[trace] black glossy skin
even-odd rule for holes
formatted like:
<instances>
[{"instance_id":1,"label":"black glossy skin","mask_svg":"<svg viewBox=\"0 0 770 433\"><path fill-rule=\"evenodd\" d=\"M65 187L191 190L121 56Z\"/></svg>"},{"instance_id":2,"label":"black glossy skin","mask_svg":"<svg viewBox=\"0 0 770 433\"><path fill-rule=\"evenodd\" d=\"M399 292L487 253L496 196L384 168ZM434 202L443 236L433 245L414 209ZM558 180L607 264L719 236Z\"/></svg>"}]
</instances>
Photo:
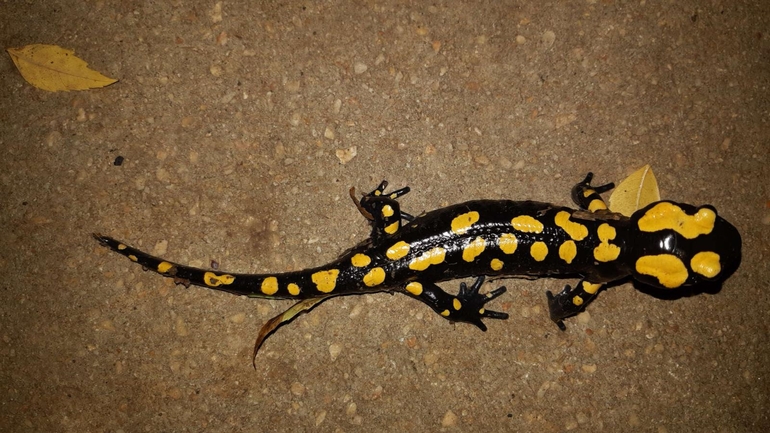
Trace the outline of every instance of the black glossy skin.
<instances>
[{"instance_id":1,"label":"black glossy skin","mask_svg":"<svg viewBox=\"0 0 770 433\"><path fill-rule=\"evenodd\" d=\"M737 268L740 262L741 240L736 228L718 216L710 233L688 240L669 228L645 233L638 228L638 221L655 203L638 211L630 218L607 211L599 194L613 188L612 184L592 188L590 173L584 181L574 187L572 197L582 210L529 201L487 200L471 201L432 211L416 218L400 211L397 198L410 190L406 188L385 194L385 182L359 201L353 198L361 213L370 220L373 228L371 238L326 265L295 272L256 275L219 272L188 267L159 259L105 236L95 235L99 242L149 269L187 285L191 284L253 297L303 299L382 291L399 291L420 300L450 320L472 323L486 331L482 318L507 319L507 314L484 309L485 305L505 291L504 286L486 295L478 293L484 276L502 277L521 276L538 277L555 276L560 277L575 276L583 278L574 288L567 286L557 295L548 294L551 318L563 329L563 319L579 312L590 302L605 283L631 277L647 284L659 286L657 278L638 272L634 265L640 257L661 254L675 256L687 267L695 254L705 251L718 255L721 272L712 277L705 277L690 270L684 286L723 280ZM603 242L598 234L602 225L613 228L614 237L610 243L620 251L610 259L598 260L596 250ZM567 212L570 221L585 228L588 234L578 239L553 222L559 212ZM479 277L470 288L462 284L458 295L448 294L434 283L465 277ZM410 267L418 257L437 248L445 250L443 258L421 270ZM537 232L521 231L512 225L512 219L523 215L529 216L542 223L542 230ZM476 212L479 218L463 231L452 231L452 220L469 212ZM484 249L468 259L463 257L464 248L479 238L483 240ZM401 242L409 246L409 253L396 258L388 257L388 251ZM515 252L505 252L500 240L507 235L514 235L517 240ZM574 242L574 256L567 261L559 252L566 242ZM547 254L539 261L531 248L537 241L547 248ZM316 278L327 273L336 273L332 286L319 283ZM675 204L688 214L694 214L699 208L682 204Z\"/></svg>"}]
</instances>

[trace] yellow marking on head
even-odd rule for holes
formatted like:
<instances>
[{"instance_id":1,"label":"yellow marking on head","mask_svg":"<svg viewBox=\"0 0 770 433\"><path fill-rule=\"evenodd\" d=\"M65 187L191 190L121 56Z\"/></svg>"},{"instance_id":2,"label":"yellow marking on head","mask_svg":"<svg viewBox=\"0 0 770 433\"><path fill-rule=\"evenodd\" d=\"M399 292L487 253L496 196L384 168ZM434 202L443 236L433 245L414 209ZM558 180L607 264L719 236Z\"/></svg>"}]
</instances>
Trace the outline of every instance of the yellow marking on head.
<instances>
[{"instance_id":1,"label":"yellow marking on head","mask_svg":"<svg viewBox=\"0 0 770 433\"><path fill-rule=\"evenodd\" d=\"M450 315L450 311L449 310L445 310L441 312L440 315L444 317L448 317Z\"/></svg>"},{"instance_id":2,"label":"yellow marking on head","mask_svg":"<svg viewBox=\"0 0 770 433\"><path fill-rule=\"evenodd\" d=\"M597 261L604 262L609 262L618 258L621 249L616 245L608 243L609 241L615 239L616 235L616 229L608 224L606 223L602 223L597 230L597 234L600 240L600 244L594 249L594 257Z\"/></svg>"},{"instance_id":3,"label":"yellow marking on head","mask_svg":"<svg viewBox=\"0 0 770 433\"><path fill-rule=\"evenodd\" d=\"M278 281L276 277L271 276L264 279L261 284L260 291L264 294L270 296L275 294L278 290Z\"/></svg>"},{"instance_id":4,"label":"yellow marking on head","mask_svg":"<svg viewBox=\"0 0 770 433\"><path fill-rule=\"evenodd\" d=\"M499 237L498 244L499 248L506 254L512 254L517 250L518 241L515 235L510 233L504 233Z\"/></svg>"},{"instance_id":5,"label":"yellow marking on head","mask_svg":"<svg viewBox=\"0 0 770 433\"><path fill-rule=\"evenodd\" d=\"M460 310L462 307L461 301L459 299L455 298L453 300L453 308L456 310Z\"/></svg>"},{"instance_id":6,"label":"yellow marking on head","mask_svg":"<svg viewBox=\"0 0 770 433\"><path fill-rule=\"evenodd\" d=\"M297 284L293 283L289 283L287 286L287 289L290 295L295 296L299 295L300 293L300 288Z\"/></svg>"},{"instance_id":7,"label":"yellow marking on head","mask_svg":"<svg viewBox=\"0 0 770 433\"><path fill-rule=\"evenodd\" d=\"M587 293L592 295L597 293L598 291L602 286L602 284L589 283L589 282L584 281L582 284L582 289Z\"/></svg>"},{"instance_id":8,"label":"yellow marking on head","mask_svg":"<svg viewBox=\"0 0 770 433\"><path fill-rule=\"evenodd\" d=\"M595 193L595 190L588 188L590 189L586 189L583 193L584 198L586 198Z\"/></svg>"},{"instance_id":9,"label":"yellow marking on head","mask_svg":"<svg viewBox=\"0 0 770 433\"><path fill-rule=\"evenodd\" d=\"M494 259L490 262L490 266L492 270L497 271L501 270L503 268L504 264L505 263L498 259Z\"/></svg>"},{"instance_id":10,"label":"yellow marking on head","mask_svg":"<svg viewBox=\"0 0 770 433\"><path fill-rule=\"evenodd\" d=\"M583 299L579 296L577 296L577 295L573 297L572 302L575 306L580 306L584 303Z\"/></svg>"},{"instance_id":11,"label":"yellow marking on head","mask_svg":"<svg viewBox=\"0 0 770 433\"><path fill-rule=\"evenodd\" d=\"M369 287L373 287L378 285L382 283L385 279L385 273L384 269L380 267L377 267L372 269L363 277L363 281L365 285Z\"/></svg>"},{"instance_id":12,"label":"yellow marking on head","mask_svg":"<svg viewBox=\"0 0 770 433\"><path fill-rule=\"evenodd\" d=\"M157 267L157 271L160 273L166 273L174 267L175 266L170 263L165 261L163 261L159 263Z\"/></svg>"},{"instance_id":13,"label":"yellow marking on head","mask_svg":"<svg viewBox=\"0 0 770 433\"><path fill-rule=\"evenodd\" d=\"M138 259L136 255L135 255L132 254L127 256L131 261L136 262L138 261Z\"/></svg>"},{"instance_id":14,"label":"yellow marking on head","mask_svg":"<svg viewBox=\"0 0 770 433\"><path fill-rule=\"evenodd\" d=\"M393 234L397 232L399 228L399 221L396 221L391 224L385 227L384 230L387 234Z\"/></svg>"},{"instance_id":15,"label":"yellow marking on head","mask_svg":"<svg viewBox=\"0 0 770 433\"><path fill-rule=\"evenodd\" d=\"M527 215L523 215L515 217L510 221L514 229L521 232L532 233L540 233L543 231L544 227L543 223L532 217Z\"/></svg>"},{"instance_id":16,"label":"yellow marking on head","mask_svg":"<svg viewBox=\"0 0 770 433\"><path fill-rule=\"evenodd\" d=\"M701 235L710 233L713 230L716 218L716 214L713 210L706 208L699 208L695 215L688 215L681 208L675 204L667 202L660 202L650 209L639 219L638 224L639 229L645 232L655 232L667 229L673 230L688 239L693 239Z\"/></svg>"},{"instance_id":17,"label":"yellow marking on head","mask_svg":"<svg viewBox=\"0 0 770 433\"><path fill-rule=\"evenodd\" d=\"M394 209L389 205L385 205L381 210L381 214L385 217L387 218L393 216L394 214Z\"/></svg>"},{"instance_id":18,"label":"yellow marking on head","mask_svg":"<svg viewBox=\"0 0 770 433\"><path fill-rule=\"evenodd\" d=\"M653 255L643 256L638 259L635 266L638 273L652 276L657 278L660 285L667 288L676 288L684 284L688 277L688 272L684 264L677 256L668 254L662 254L660 255Z\"/></svg>"},{"instance_id":19,"label":"yellow marking on head","mask_svg":"<svg viewBox=\"0 0 770 433\"><path fill-rule=\"evenodd\" d=\"M415 296L417 296L421 295L423 291L423 287L421 283L417 282L409 282L405 287L406 290L410 293Z\"/></svg>"},{"instance_id":20,"label":"yellow marking on head","mask_svg":"<svg viewBox=\"0 0 770 433\"><path fill-rule=\"evenodd\" d=\"M479 256L484 250L486 245L486 241L480 237L476 237L473 241L468 244L463 250L462 256L464 261L469 262L473 262L477 256Z\"/></svg>"},{"instance_id":21,"label":"yellow marking on head","mask_svg":"<svg viewBox=\"0 0 770 433\"><path fill-rule=\"evenodd\" d=\"M410 269L419 271L423 271L431 265L436 265L441 263L445 260L446 250L441 247L437 247L425 252L420 256L415 258L410 262L409 267Z\"/></svg>"},{"instance_id":22,"label":"yellow marking on head","mask_svg":"<svg viewBox=\"0 0 770 433\"><path fill-rule=\"evenodd\" d=\"M537 261L543 261L546 257L548 253L548 248L546 244L541 241L537 241L531 245L530 250L530 255Z\"/></svg>"},{"instance_id":23,"label":"yellow marking on head","mask_svg":"<svg viewBox=\"0 0 770 433\"><path fill-rule=\"evenodd\" d=\"M205 272L203 277L204 283L208 286L212 287L216 287L222 285L227 285L232 284L236 277L226 274L218 275L213 272Z\"/></svg>"},{"instance_id":24,"label":"yellow marking on head","mask_svg":"<svg viewBox=\"0 0 770 433\"><path fill-rule=\"evenodd\" d=\"M117 247L118 250L123 250L127 248L127 246L125 244L119 243Z\"/></svg>"},{"instance_id":25,"label":"yellow marking on head","mask_svg":"<svg viewBox=\"0 0 770 433\"><path fill-rule=\"evenodd\" d=\"M575 242L571 240L567 240L559 248L559 257L563 260L568 264L569 264L573 261L577 254L577 250Z\"/></svg>"},{"instance_id":26,"label":"yellow marking on head","mask_svg":"<svg viewBox=\"0 0 770 433\"><path fill-rule=\"evenodd\" d=\"M360 253L354 255L351 259L351 264L355 267L364 267L370 264L372 259L368 256L364 254Z\"/></svg>"},{"instance_id":27,"label":"yellow marking on head","mask_svg":"<svg viewBox=\"0 0 770 433\"><path fill-rule=\"evenodd\" d=\"M310 279L316 284L317 290L323 293L329 293L335 289L336 285L336 281L339 274L339 269L331 269L329 270L319 271L312 274Z\"/></svg>"},{"instance_id":28,"label":"yellow marking on head","mask_svg":"<svg viewBox=\"0 0 770 433\"><path fill-rule=\"evenodd\" d=\"M454 218L451 223L451 229L453 233L460 235L464 234L471 226L479 220L479 213L475 211L471 211L460 215Z\"/></svg>"},{"instance_id":29,"label":"yellow marking on head","mask_svg":"<svg viewBox=\"0 0 770 433\"><path fill-rule=\"evenodd\" d=\"M595 212L599 210L604 210L608 209L606 204L603 200L599 199L595 199L590 202L588 206L588 210L591 212Z\"/></svg>"},{"instance_id":30,"label":"yellow marking on head","mask_svg":"<svg viewBox=\"0 0 770 433\"><path fill-rule=\"evenodd\" d=\"M554 219L556 225L564 230L573 240L580 241L584 239L588 234L588 230L586 226L582 224L570 221L570 213L565 211L559 211L556 215Z\"/></svg>"},{"instance_id":31,"label":"yellow marking on head","mask_svg":"<svg viewBox=\"0 0 770 433\"><path fill-rule=\"evenodd\" d=\"M720 256L714 252L708 251L704 252L701 252L694 255L690 262L691 270L708 278L715 278L721 271Z\"/></svg>"},{"instance_id":32,"label":"yellow marking on head","mask_svg":"<svg viewBox=\"0 0 770 433\"><path fill-rule=\"evenodd\" d=\"M391 246L386 252L387 257L392 260L396 260L400 259L404 257L409 253L410 249L410 245L404 241L399 241Z\"/></svg>"}]
</instances>

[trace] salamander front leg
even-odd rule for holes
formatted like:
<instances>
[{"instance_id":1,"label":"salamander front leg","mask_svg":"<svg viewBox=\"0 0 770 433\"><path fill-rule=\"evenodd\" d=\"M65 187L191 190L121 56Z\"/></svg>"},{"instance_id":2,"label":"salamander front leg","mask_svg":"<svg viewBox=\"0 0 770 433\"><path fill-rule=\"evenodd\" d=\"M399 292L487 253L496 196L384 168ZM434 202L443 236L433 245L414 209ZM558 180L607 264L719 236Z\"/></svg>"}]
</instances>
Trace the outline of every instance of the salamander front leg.
<instances>
[{"instance_id":1,"label":"salamander front leg","mask_svg":"<svg viewBox=\"0 0 770 433\"><path fill-rule=\"evenodd\" d=\"M506 313L498 312L485 309L485 305L505 292L505 287L498 288L486 294L480 294L479 290L484 281L484 276L480 276L469 288L465 283L460 283L460 290L456 296L450 295L433 283L413 281L407 284L405 288L410 295L424 302L440 315L452 321L470 323L475 325L483 331L487 330L486 325L482 322L481 318L506 319L510 316Z\"/></svg>"},{"instance_id":2,"label":"salamander front leg","mask_svg":"<svg viewBox=\"0 0 770 433\"><path fill-rule=\"evenodd\" d=\"M397 198L406 194L411 190L408 186L389 193L384 192L389 182L383 180L377 188L368 194L364 194L360 200L356 198L354 188L349 189L351 198L361 214L371 222L372 226L372 232L371 236L375 243L380 239L386 236L396 233L402 227L402 220L411 221L414 217L406 213L401 211Z\"/></svg>"},{"instance_id":3,"label":"salamander front leg","mask_svg":"<svg viewBox=\"0 0 770 433\"><path fill-rule=\"evenodd\" d=\"M583 181L574 186L571 193L573 201L582 209L587 210L591 212L595 212L599 210L606 210L607 206L600 194L608 191L614 188L614 183L610 183L594 187L591 186L591 182L593 177L593 173L589 172Z\"/></svg>"},{"instance_id":4,"label":"salamander front leg","mask_svg":"<svg viewBox=\"0 0 770 433\"><path fill-rule=\"evenodd\" d=\"M582 279L573 289L569 284L559 293L555 296L548 290L547 295L551 321L552 319L562 331L566 330L563 319L570 317L584 310L585 306L594 298L602 286L602 284L591 283Z\"/></svg>"}]
</instances>

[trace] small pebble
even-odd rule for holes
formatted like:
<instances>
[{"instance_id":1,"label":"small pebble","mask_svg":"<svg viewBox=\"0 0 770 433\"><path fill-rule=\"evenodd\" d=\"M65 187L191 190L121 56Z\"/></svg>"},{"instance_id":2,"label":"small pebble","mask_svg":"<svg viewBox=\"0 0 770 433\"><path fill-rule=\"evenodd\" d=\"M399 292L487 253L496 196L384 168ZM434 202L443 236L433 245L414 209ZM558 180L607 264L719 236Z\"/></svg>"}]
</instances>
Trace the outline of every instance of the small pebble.
<instances>
[{"instance_id":1,"label":"small pebble","mask_svg":"<svg viewBox=\"0 0 770 433\"><path fill-rule=\"evenodd\" d=\"M357 154L357 146L353 146L347 149L336 149L335 153L341 164L345 164L351 161Z\"/></svg>"},{"instance_id":2,"label":"small pebble","mask_svg":"<svg viewBox=\"0 0 770 433\"><path fill-rule=\"evenodd\" d=\"M290 390L293 395L297 396L301 396L305 393L305 389L304 385L298 382L293 382L290 387Z\"/></svg>"},{"instance_id":3,"label":"small pebble","mask_svg":"<svg viewBox=\"0 0 770 433\"><path fill-rule=\"evenodd\" d=\"M164 239L156 243L154 247L153 246L152 254L156 256L166 255L168 246L168 241Z\"/></svg>"},{"instance_id":4,"label":"small pebble","mask_svg":"<svg viewBox=\"0 0 770 433\"><path fill-rule=\"evenodd\" d=\"M357 409L357 404L354 402L350 402L352 403L349 403L346 409L346 413L349 417L353 417L356 413Z\"/></svg>"},{"instance_id":5,"label":"small pebble","mask_svg":"<svg viewBox=\"0 0 770 433\"><path fill-rule=\"evenodd\" d=\"M124 161L124 157L119 155L119 156L116 157L113 163L114 166L120 166L122 165Z\"/></svg>"},{"instance_id":6,"label":"small pebble","mask_svg":"<svg viewBox=\"0 0 770 433\"><path fill-rule=\"evenodd\" d=\"M181 317L178 317L175 324L175 331L178 336L183 336L181 337L187 336L189 335L189 331L184 321Z\"/></svg>"},{"instance_id":7,"label":"small pebble","mask_svg":"<svg viewBox=\"0 0 770 433\"><path fill-rule=\"evenodd\" d=\"M327 413L325 410L321 410L316 414L315 419L315 426L317 427L321 425L324 421L326 417Z\"/></svg>"},{"instance_id":8,"label":"small pebble","mask_svg":"<svg viewBox=\"0 0 770 433\"><path fill-rule=\"evenodd\" d=\"M441 421L442 428L443 427L451 427L456 425L458 420L458 417L450 410L444 414L444 415Z\"/></svg>"},{"instance_id":9,"label":"small pebble","mask_svg":"<svg viewBox=\"0 0 770 433\"><path fill-rule=\"evenodd\" d=\"M340 345L336 343L332 343L329 347L329 351L330 355L332 361L335 361L341 352L342 348L341 345Z\"/></svg>"},{"instance_id":10,"label":"small pebble","mask_svg":"<svg viewBox=\"0 0 770 433\"><path fill-rule=\"evenodd\" d=\"M354 66L354 70L355 74L360 74L364 73L368 69L367 65L361 62L355 62Z\"/></svg>"},{"instance_id":11,"label":"small pebble","mask_svg":"<svg viewBox=\"0 0 770 433\"><path fill-rule=\"evenodd\" d=\"M581 366L581 370L586 373L592 374L596 372L597 370L597 365L595 364L584 364Z\"/></svg>"},{"instance_id":12,"label":"small pebble","mask_svg":"<svg viewBox=\"0 0 770 433\"><path fill-rule=\"evenodd\" d=\"M246 314L244 313L238 313L231 316L230 317L230 321L234 323L239 324L243 323L245 320Z\"/></svg>"},{"instance_id":13,"label":"small pebble","mask_svg":"<svg viewBox=\"0 0 770 433\"><path fill-rule=\"evenodd\" d=\"M547 30L549 31L544 32L542 36L541 40L545 48L550 48L554 44L556 37L555 33L553 31Z\"/></svg>"}]
</instances>

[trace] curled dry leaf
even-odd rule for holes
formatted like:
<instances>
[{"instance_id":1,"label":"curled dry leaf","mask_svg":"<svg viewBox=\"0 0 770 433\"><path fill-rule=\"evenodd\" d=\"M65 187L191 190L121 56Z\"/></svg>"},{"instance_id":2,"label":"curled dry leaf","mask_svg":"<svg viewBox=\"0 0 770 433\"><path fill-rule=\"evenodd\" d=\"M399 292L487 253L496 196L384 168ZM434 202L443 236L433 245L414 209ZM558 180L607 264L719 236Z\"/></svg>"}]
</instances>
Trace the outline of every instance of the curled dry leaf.
<instances>
[{"instance_id":1,"label":"curled dry leaf","mask_svg":"<svg viewBox=\"0 0 770 433\"><path fill-rule=\"evenodd\" d=\"M74 55L74 51L65 49L54 45L34 44L19 48L9 48L7 51L24 79L35 87L52 92L59 91L82 90L105 87L117 81L87 67L87 63Z\"/></svg>"}]
</instances>

